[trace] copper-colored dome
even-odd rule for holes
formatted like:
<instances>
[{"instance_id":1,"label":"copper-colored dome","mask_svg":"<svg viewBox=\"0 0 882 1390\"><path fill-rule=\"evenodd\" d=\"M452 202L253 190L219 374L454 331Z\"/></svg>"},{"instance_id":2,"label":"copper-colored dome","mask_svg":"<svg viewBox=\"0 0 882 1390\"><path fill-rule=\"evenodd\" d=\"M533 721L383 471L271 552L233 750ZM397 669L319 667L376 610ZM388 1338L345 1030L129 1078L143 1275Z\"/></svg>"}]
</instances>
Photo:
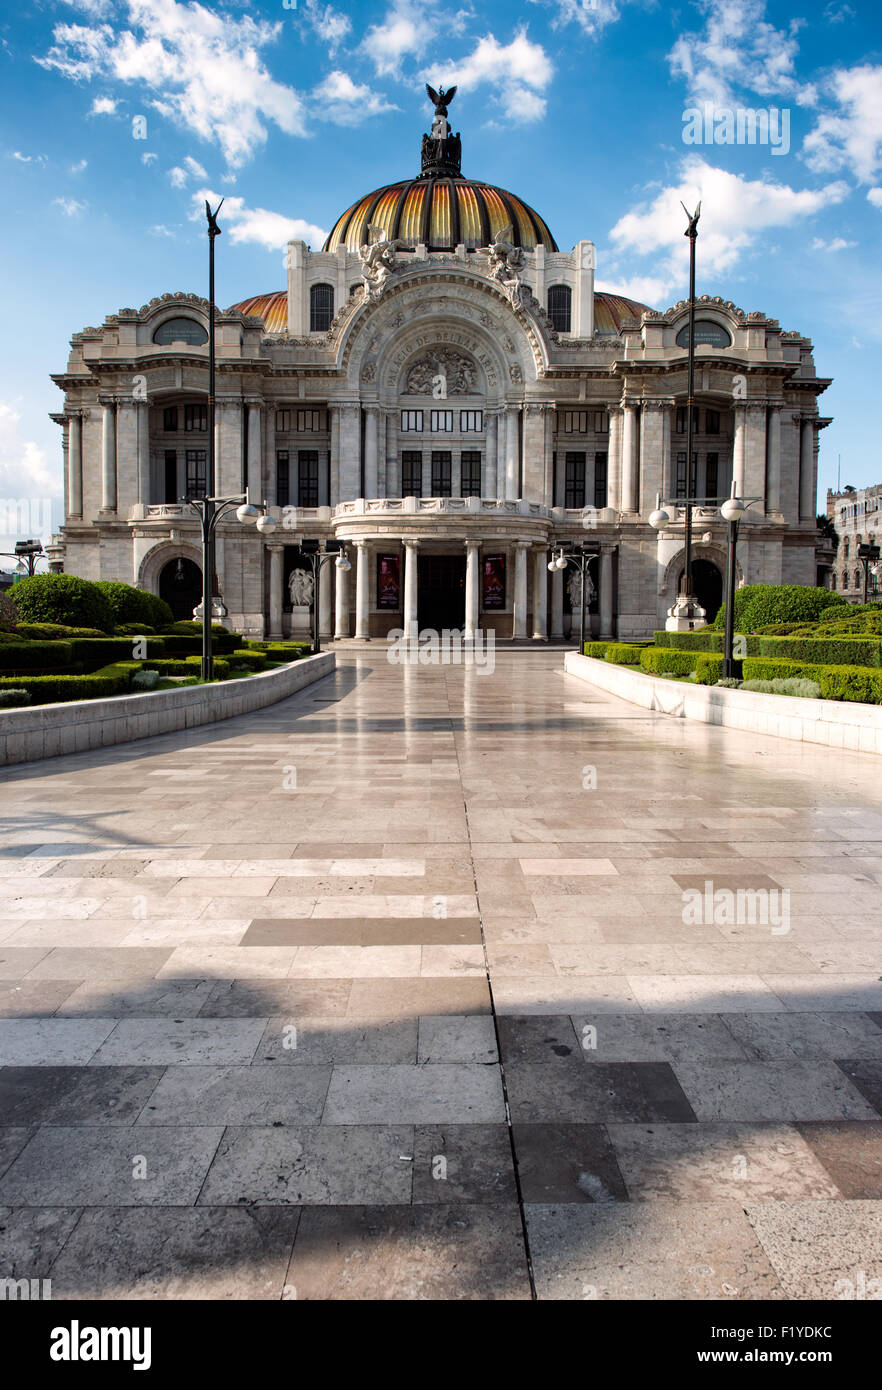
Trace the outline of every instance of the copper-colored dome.
<instances>
[{"instance_id":1,"label":"copper-colored dome","mask_svg":"<svg viewBox=\"0 0 882 1390\"><path fill-rule=\"evenodd\" d=\"M354 252L369 241L368 229L371 224L381 227L389 238L425 244L430 251L453 251L461 243L471 250L486 246L509 227L508 240L529 250L542 242L548 251L557 251L558 247L546 223L532 208L515 195L497 187L469 179L444 175L406 180L376 190L363 196L341 215L323 247L325 253L343 245Z\"/></svg>"}]
</instances>

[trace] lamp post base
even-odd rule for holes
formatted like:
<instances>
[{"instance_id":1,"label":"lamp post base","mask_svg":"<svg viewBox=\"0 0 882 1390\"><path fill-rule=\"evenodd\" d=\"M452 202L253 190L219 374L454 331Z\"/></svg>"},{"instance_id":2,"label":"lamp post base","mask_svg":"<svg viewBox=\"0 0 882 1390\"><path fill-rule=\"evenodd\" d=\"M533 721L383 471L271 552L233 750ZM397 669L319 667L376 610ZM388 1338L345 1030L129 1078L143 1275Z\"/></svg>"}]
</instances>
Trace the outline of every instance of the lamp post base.
<instances>
[{"instance_id":1,"label":"lamp post base","mask_svg":"<svg viewBox=\"0 0 882 1390\"><path fill-rule=\"evenodd\" d=\"M706 624L706 612L693 596L681 594L670 609L665 624L665 630L675 632L692 631Z\"/></svg>"},{"instance_id":2,"label":"lamp post base","mask_svg":"<svg viewBox=\"0 0 882 1390\"><path fill-rule=\"evenodd\" d=\"M223 622L228 616L228 611L220 597L215 596L211 605L211 616L212 622ZM203 612L203 605L201 601L193 610L193 617L195 621L202 622Z\"/></svg>"}]
</instances>

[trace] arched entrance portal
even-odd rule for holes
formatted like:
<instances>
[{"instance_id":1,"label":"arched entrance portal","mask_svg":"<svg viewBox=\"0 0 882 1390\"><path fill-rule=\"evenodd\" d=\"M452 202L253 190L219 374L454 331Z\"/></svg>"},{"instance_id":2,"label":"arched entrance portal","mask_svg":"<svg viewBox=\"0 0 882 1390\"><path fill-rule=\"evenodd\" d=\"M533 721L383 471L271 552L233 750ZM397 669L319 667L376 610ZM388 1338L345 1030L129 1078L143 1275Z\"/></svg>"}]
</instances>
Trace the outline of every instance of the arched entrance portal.
<instances>
[{"instance_id":1,"label":"arched entrance portal","mask_svg":"<svg viewBox=\"0 0 882 1390\"><path fill-rule=\"evenodd\" d=\"M202 600L202 574L198 566L188 558L180 556L169 561L161 571L159 579L159 595L171 608L176 621L188 619L192 619L194 609Z\"/></svg>"},{"instance_id":2,"label":"arched entrance portal","mask_svg":"<svg viewBox=\"0 0 882 1390\"><path fill-rule=\"evenodd\" d=\"M701 607L705 610L707 623L712 623L723 602L723 577L717 565L709 560L697 558L693 560L692 569L695 595ZM681 568L678 580L678 588L684 572Z\"/></svg>"}]
</instances>

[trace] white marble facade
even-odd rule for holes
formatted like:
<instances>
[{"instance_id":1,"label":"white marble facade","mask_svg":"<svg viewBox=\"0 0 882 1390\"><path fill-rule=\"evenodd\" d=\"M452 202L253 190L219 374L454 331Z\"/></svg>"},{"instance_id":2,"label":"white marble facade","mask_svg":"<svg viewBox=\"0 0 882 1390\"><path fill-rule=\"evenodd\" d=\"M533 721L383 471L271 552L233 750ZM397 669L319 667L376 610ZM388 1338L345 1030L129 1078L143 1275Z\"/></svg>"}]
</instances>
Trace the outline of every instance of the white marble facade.
<instances>
[{"instance_id":1,"label":"white marble facade","mask_svg":"<svg viewBox=\"0 0 882 1390\"><path fill-rule=\"evenodd\" d=\"M436 254L420 244L389 253L390 271L378 291L365 292L363 257L345 246L314 253L297 241L289 246L287 289L217 313L216 492L225 496L248 488L283 524L269 537L231 521L221 528L216 552L220 587L232 624L249 634L280 636L304 625L290 609L290 577L301 537L344 540L353 566L348 575L325 565L318 592L320 628L326 636L381 636L406 622L493 627L500 637L558 637L572 622L564 577L547 572L550 548L559 541L596 542L592 633L642 636L661 624L675 597L683 554L681 521L659 535L646 522L660 495L682 494L685 454L686 348L675 341L688 320L684 301L660 313L594 289L593 246L583 241L569 254L536 246L522 253L514 279L498 275L499 254L463 246ZM55 554L74 575L124 580L167 595L175 576L186 594L200 561L196 520L180 499L198 484L207 444L207 302L194 294L162 294L139 310L123 309L73 336L67 370L53 378L62 391L66 518ZM721 299L701 298L697 312L697 496L724 499L732 488L757 499L742 528L738 576L747 582L815 583L816 497L819 397L829 382L816 376L810 340L760 313L748 313ZM725 528L713 503L697 515L698 550L712 589L725 564ZM329 327L310 332L311 290L327 285L336 309ZM546 310L551 286L569 288L570 331L554 328Z\"/></svg>"}]
</instances>

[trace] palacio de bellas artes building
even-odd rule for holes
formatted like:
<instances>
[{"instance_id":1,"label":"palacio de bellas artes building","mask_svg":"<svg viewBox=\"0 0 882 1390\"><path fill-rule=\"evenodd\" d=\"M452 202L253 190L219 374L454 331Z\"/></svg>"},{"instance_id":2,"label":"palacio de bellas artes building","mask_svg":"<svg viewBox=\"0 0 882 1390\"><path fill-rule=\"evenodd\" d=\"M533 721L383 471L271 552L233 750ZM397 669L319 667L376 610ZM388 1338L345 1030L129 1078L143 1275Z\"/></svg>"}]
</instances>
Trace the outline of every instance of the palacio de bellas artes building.
<instances>
[{"instance_id":1,"label":"palacio de bellas artes building","mask_svg":"<svg viewBox=\"0 0 882 1390\"><path fill-rule=\"evenodd\" d=\"M642 636L663 625L683 573L683 510L673 506L670 527L657 532L647 522L658 497L686 497L688 303L657 309L595 288L595 247L588 238L563 251L543 218L516 195L462 174L461 140L447 120L453 94L429 90L436 109L418 172L355 198L340 216L320 251L293 240L287 249L287 288L253 295L217 313L216 492L266 502L279 525L271 535L230 521L219 528L215 566L228 622L246 634L273 638L309 631L311 591L300 540L343 541L352 569L322 565L317 600L323 637L383 638L394 628L492 630L498 639L562 639L578 626L579 587L548 563L557 544L590 540L589 631L597 636ZM53 378L62 391L66 519L53 551L53 566L83 577L123 579L167 598L178 617L189 617L202 596L198 520L183 499L204 495L207 457L208 301L194 293L169 292L73 334L67 369ZM699 297L696 316L695 589L711 619L721 603L726 539L718 504L732 492L758 499L749 509L738 549L738 582L815 584L816 502L819 400L829 381L816 375L811 340L760 312L746 312L720 297Z\"/></svg>"}]
</instances>

